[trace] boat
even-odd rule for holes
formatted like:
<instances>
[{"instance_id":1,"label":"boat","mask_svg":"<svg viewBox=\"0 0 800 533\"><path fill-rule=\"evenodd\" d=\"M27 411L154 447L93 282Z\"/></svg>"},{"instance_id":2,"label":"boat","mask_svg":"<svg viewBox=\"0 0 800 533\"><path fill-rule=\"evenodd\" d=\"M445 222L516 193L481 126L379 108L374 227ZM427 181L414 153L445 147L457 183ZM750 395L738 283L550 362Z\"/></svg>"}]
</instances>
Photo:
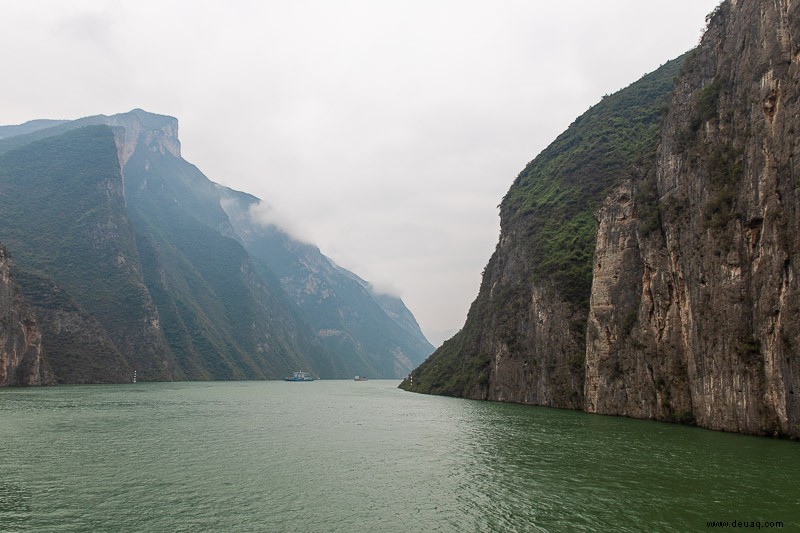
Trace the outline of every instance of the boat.
<instances>
[{"instance_id":1,"label":"boat","mask_svg":"<svg viewBox=\"0 0 800 533\"><path fill-rule=\"evenodd\" d=\"M285 381L295 382L299 382L314 381L314 377L310 374L305 372L299 371L295 371L292 375L285 378L284 377Z\"/></svg>"},{"instance_id":2,"label":"boat","mask_svg":"<svg viewBox=\"0 0 800 533\"><path fill-rule=\"evenodd\" d=\"M354 377L354 381L368 381L368 378L365 376L361 376L357 375Z\"/></svg>"}]
</instances>

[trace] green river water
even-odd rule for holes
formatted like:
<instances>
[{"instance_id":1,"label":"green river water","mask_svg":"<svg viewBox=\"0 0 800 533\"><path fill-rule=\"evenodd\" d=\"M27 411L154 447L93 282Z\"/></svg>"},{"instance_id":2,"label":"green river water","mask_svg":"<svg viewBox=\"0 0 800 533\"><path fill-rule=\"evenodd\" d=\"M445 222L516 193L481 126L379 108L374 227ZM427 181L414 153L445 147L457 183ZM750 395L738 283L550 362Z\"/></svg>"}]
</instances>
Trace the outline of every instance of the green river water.
<instances>
[{"instance_id":1,"label":"green river water","mask_svg":"<svg viewBox=\"0 0 800 533\"><path fill-rule=\"evenodd\" d=\"M319 381L308 383L266 382L154 383L0 390L0 531L72 532L451 531L690 531L775 529L800 532L800 443L714 432L695 428L560 410L420 395L396 390L397 381Z\"/></svg>"}]
</instances>

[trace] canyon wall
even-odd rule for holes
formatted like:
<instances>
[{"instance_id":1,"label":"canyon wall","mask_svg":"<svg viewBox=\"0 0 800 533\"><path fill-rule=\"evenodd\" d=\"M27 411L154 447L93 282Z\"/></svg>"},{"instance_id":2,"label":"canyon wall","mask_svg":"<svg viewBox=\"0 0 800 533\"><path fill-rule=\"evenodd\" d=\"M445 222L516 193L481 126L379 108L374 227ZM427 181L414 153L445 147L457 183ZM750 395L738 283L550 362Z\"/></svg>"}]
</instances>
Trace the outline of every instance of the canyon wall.
<instances>
[{"instance_id":1,"label":"canyon wall","mask_svg":"<svg viewBox=\"0 0 800 533\"><path fill-rule=\"evenodd\" d=\"M520 174L501 205L501 236L463 330L436 352L400 386L409 390L580 409L590 412L686 423L719 430L800 438L800 298L797 273L800 250L800 197L794 157L799 145L795 129L800 111L800 6L791 0L725 1L708 18L708 27L698 48L599 103L582 116Z\"/></svg>"},{"instance_id":2,"label":"canyon wall","mask_svg":"<svg viewBox=\"0 0 800 533\"><path fill-rule=\"evenodd\" d=\"M800 207L794 161L799 142L794 130L800 110L799 60L800 14L792 2L741 2L723 3L713 16L701 45L687 61L675 89L661 135L654 178L656 200L632 191L653 186L644 179L629 186L621 185L598 213L597 247L587 346L586 409L593 412L668 419L687 419L709 428L760 434L798 435L800 379L800 304L797 275L800 242L798 213ZM642 228L642 214L657 208L660 223L655 229Z\"/></svg>"}]
</instances>

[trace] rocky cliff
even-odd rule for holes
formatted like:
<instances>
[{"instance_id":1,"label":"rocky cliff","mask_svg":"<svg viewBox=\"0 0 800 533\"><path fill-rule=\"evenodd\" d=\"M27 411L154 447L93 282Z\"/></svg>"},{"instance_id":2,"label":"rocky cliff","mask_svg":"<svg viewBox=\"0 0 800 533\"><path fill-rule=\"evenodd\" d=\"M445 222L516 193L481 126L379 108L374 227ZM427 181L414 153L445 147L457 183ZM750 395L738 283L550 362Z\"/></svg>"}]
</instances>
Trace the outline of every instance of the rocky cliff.
<instances>
[{"instance_id":1,"label":"rocky cliff","mask_svg":"<svg viewBox=\"0 0 800 533\"><path fill-rule=\"evenodd\" d=\"M0 244L0 386L11 385L39 385L53 383L53 378L48 366L44 360L42 350L41 334L36 317L21 295L12 274L12 262L5 247Z\"/></svg>"},{"instance_id":2,"label":"rocky cliff","mask_svg":"<svg viewBox=\"0 0 800 533\"><path fill-rule=\"evenodd\" d=\"M587 353L587 411L664 419L687 419L709 428L760 434L800 435L800 330L797 260L800 251L798 182L794 162L799 142L794 130L800 110L800 44L800 7L790 1L750 2L724 2L712 17L701 46L691 55L676 86L662 132L653 184L643 181L620 185L598 214L597 248ZM641 213L659 209L659 227L643 229ZM633 192L654 185L654 199Z\"/></svg>"},{"instance_id":3,"label":"rocky cliff","mask_svg":"<svg viewBox=\"0 0 800 533\"><path fill-rule=\"evenodd\" d=\"M671 96L649 142L641 144L610 176L604 158L588 157L586 123L611 98L629 99L641 81L603 101L581 118L519 176L501 207L502 232L498 249L486 269L483 285L462 332L433 355L403 386L415 390L584 409L591 412L692 423L709 428L755 434L800 437L800 306L797 275L800 201L794 158L798 143L795 127L800 110L800 6L789 0L725 1L709 17L709 25L699 47L687 55L670 86ZM612 129L600 142L610 152L625 153L631 144L620 145L614 139L630 130L631 122L605 116ZM590 207L594 212L588 263L582 263L581 221ZM571 231L575 240L555 239L543 228L551 218ZM570 272L589 263L589 286ZM536 180L535 167L545 168L544 178ZM559 259L565 253L579 259L571 263ZM566 137L580 144L559 145ZM540 267L555 264L551 272Z\"/></svg>"}]
</instances>

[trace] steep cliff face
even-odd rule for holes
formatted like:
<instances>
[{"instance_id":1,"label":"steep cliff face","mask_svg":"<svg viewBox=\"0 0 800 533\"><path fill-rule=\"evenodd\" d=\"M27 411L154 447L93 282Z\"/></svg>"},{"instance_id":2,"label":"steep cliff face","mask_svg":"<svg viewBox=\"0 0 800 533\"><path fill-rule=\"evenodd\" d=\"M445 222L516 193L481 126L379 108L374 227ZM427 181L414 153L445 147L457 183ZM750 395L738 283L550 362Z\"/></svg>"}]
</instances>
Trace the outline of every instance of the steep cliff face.
<instances>
[{"instance_id":1,"label":"steep cliff face","mask_svg":"<svg viewBox=\"0 0 800 533\"><path fill-rule=\"evenodd\" d=\"M24 301L12 276L12 262L4 246L0 245L0 386L17 385L40 385L53 383L53 377L43 357L41 334L35 315Z\"/></svg>"},{"instance_id":2,"label":"steep cliff face","mask_svg":"<svg viewBox=\"0 0 800 533\"><path fill-rule=\"evenodd\" d=\"M626 154L610 174L608 160L592 154L592 131L581 130L610 98L631 99L632 90L647 78L607 99L575 122L563 136L535 159L513 185L501 208L501 238L463 330L431 357L401 386L412 390L585 409L590 412L691 423L712 429L800 438L800 297L797 274L800 245L800 201L795 156L798 150L797 121L800 108L800 5L790 0L728 1L716 8L700 46L688 54L672 82L667 113L653 131L652 141L635 146L614 142L648 106L636 101L639 111L606 119L611 128L598 141L605 153ZM588 208L595 208L589 266L590 289L583 289L584 223ZM574 239L551 238L564 226ZM564 392L577 381L580 393L568 397Z\"/></svg>"},{"instance_id":3,"label":"steep cliff face","mask_svg":"<svg viewBox=\"0 0 800 533\"><path fill-rule=\"evenodd\" d=\"M141 143L149 149L157 151L162 155L170 154L177 158L181 157L180 146L178 135L178 121L173 117L149 113L139 109L135 109L127 113L109 116L100 115L83 119L84 122L91 123L105 124L114 128L119 160L123 169L137 147Z\"/></svg>"},{"instance_id":4,"label":"steep cliff face","mask_svg":"<svg viewBox=\"0 0 800 533\"><path fill-rule=\"evenodd\" d=\"M629 201L626 217L620 203L608 202L600 214L587 368L587 409L596 412L660 418L688 418L705 427L750 433L800 436L800 350L797 256L800 251L800 202L794 157L797 152L796 118L800 112L800 6L790 1L738 2L723 3L713 16L701 45L687 62L675 90L662 133L655 176L657 202ZM655 208L659 209L659 226L644 232L638 213ZM633 187L645 188L652 185L642 181ZM613 271L626 273L615 280Z\"/></svg>"},{"instance_id":5,"label":"steep cliff face","mask_svg":"<svg viewBox=\"0 0 800 533\"><path fill-rule=\"evenodd\" d=\"M324 346L315 339L302 314L286 295L274 275L263 269L242 244L220 202L219 188L196 167L181 157L177 119L135 110L121 115L89 118L102 121L114 129L123 169L128 212L136 232L137 246L141 254L144 281L156 305L166 342L185 379L258 379L281 377L294 370L305 369L323 377L337 377Z\"/></svg>"},{"instance_id":6,"label":"steep cliff face","mask_svg":"<svg viewBox=\"0 0 800 533\"><path fill-rule=\"evenodd\" d=\"M615 189L598 212L597 248L594 260L594 274L587 330L586 373L586 411L685 422L694 421L686 358L682 349L681 328L684 310L676 299L677 277L672 269L663 236L656 228L642 234L653 221L647 218L648 209L637 208L636 198L642 201L641 181L627 180Z\"/></svg>"},{"instance_id":7,"label":"steep cliff face","mask_svg":"<svg viewBox=\"0 0 800 533\"><path fill-rule=\"evenodd\" d=\"M129 382L132 378L134 370L112 338L112 334L96 317L81 306L65 287L58 285L51 279L41 274L15 268L16 277L35 316L40 330L45 362L51 371L52 382L62 384Z\"/></svg>"},{"instance_id":8,"label":"steep cliff face","mask_svg":"<svg viewBox=\"0 0 800 533\"><path fill-rule=\"evenodd\" d=\"M137 111L112 117L96 116L7 139L0 146L0 182L4 201L0 203L0 233L16 256L25 276L19 276L23 294L29 298L40 323L46 356L59 382L130 382L135 368L141 380L276 378L294 368L324 371L324 366L310 363L305 357L321 359L323 351L308 344L288 313L280 288L270 290L256 272L245 250L220 227L228 221L216 198L208 194L215 186L192 165L180 158L176 119Z\"/></svg>"}]
</instances>

